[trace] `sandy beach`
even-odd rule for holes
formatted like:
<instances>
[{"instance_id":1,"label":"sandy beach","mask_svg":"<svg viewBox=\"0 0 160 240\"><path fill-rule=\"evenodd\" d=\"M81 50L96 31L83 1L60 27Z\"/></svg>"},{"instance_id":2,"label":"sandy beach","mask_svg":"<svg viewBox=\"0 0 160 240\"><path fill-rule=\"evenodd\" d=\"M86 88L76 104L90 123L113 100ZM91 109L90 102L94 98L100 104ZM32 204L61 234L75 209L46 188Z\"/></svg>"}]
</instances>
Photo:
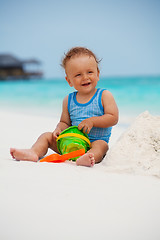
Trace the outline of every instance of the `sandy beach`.
<instances>
[{"instance_id":1,"label":"sandy beach","mask_svg":"<svg viewBox=\"0 0 160 240\"><path fill-rule=\"evenodd\" d=\"M58 0L34 1L14 1L6 0L0 2L0 240L160 240L160 0L150 1L111 1L107 0L91 1ZM110 126L117 121L117 105L120 117L118 124L113 127L109 144L109 149L102 162L91 167L77 166L75 162L68 160L62 163L56 163L20 161L13 159L10 153L10 148L24 149L31 147L43 132L53 132L63 111L62 120L69 122L69 117L76 121L76 126L83 118L102 115L101 119L94 118L97 126ZM54 154L50 149L46 155ZM93 124L88 123L89 129ZM99 144L97 149L104 146ZM90 160L94 163L93 155Z\"/></svg>"},{"instance_id":2,"label":"sandy beach","mask_svg":"<svg viewBox=\"0 0 160 240\"><path fill-rule=\"evenodd\" d=\"M47 163L37 163L12 160L9 151L9 147L26 148L30 147L41 133L47 131L52 131L56 126L58 119L54 118L27 115L4 111L0 111L0 144L0 224L1 228L0 233L0 239L5 240L18 239L29 240L35 239L78 240L98 239L103 240L109 239L114 240L120 239L127 240L159 240L160 238L160 164L160 117L153 116L146 112L137 117L127 129L121 126L116 126L113 130L109 152L103 161L91 168L76 166L75 163L67 161L61 164Z\"/></svg>"}]
</instances>

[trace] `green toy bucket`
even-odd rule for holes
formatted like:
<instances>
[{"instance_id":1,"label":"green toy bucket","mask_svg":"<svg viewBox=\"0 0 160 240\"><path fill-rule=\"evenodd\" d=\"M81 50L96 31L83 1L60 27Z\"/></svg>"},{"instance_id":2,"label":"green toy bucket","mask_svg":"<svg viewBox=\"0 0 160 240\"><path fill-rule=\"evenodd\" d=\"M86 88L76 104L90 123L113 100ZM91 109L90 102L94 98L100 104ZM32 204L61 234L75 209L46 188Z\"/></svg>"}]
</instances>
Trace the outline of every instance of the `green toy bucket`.
<instances>
[{"instance_id":1,"label":"green toy bucket","mask_svg":"<svg viewBox=\"0 0 160 240\"><path fill-rule=\"evenodd\" d=\"M62 155L68 153L81 149L85 149L85 153L86 152L90 149L91 144L89 140L88 135L79 130L77 126L72 126L61 132L61 133L58 137L56 141L57 141L57 147L59 151ZM70 160L77 161L75 160L79 157L75 157Z\"/></svg>"}]
</instances>

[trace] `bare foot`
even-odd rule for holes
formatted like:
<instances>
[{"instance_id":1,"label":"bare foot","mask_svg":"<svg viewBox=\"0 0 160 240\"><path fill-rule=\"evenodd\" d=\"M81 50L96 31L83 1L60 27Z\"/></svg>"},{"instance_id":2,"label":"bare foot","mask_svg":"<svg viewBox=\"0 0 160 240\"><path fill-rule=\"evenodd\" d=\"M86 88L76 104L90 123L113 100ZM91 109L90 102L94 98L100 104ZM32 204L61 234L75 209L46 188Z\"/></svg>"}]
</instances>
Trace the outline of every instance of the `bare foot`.
<instances>
[{"instance_id":1,"label":"bare foot","mask_svg":"<svg viewBox=\"0 0 160 240\"><path fill-rule=\"evenodd\" d=\"M78 165L91 167L94 166L95 162L94 155L95 154L91 153L88 152L76 160L76 164Z\"/></svg>"},{"instance_id":2,"label":"bare foot","mask_svg":"<svg viewBox=\"0 0 160 240\"><path fill-rule=\"evenodd\" d=\"M11 148L10 151L10 153L12 157L13 158L17 160L32 161L33 161L37 162L39 158L38 157L36 153L31 149L19 149Z\"/></svg>"}]
</instances>

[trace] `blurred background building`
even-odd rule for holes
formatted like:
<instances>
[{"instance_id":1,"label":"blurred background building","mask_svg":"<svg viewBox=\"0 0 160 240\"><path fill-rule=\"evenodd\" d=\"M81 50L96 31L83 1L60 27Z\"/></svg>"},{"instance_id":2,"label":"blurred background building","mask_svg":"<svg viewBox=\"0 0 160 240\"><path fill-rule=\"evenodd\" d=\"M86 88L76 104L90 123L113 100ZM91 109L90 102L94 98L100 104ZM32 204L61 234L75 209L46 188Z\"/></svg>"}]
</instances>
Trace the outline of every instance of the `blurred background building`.
<instances>
[{"instance_id":1,"label":"blurred background building","mask_svg":"<svg viewBox=\"0 0 160 240\"><path fill-rule=\"evenodd\" d=\"M0 80L25 79L35 78L39 78L43 76L43 73L41 69L40 70L41 64L40 60L32 59L21 60L14 56L10 54L0 54Z\"/></svg>"}]
</instances>

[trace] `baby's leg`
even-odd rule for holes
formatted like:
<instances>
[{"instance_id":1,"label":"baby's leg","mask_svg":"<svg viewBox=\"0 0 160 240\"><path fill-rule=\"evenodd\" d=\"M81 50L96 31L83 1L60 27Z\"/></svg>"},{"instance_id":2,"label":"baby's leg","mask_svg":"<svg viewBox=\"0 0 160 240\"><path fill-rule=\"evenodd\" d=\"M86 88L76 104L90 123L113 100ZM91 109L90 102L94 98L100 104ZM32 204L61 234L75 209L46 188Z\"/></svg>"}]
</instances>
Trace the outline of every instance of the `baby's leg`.
<instances>
[{"instance_id":1,"label":"baby's leg","mask_svg":"<svg viewBox=\"0 0 160 240\"><path fill-rule=\"evenodd\" d=\"M92 146L90 150L85 154L79 158L77 159L76 163L77 165L88 166L92 166L96 163L97 163L101 162L104 156L108 150L108 145L105 141L101 140L97 140L92 143Z\"/></svg>"},{"instance_id":2,"label":"baby's leg","mask_svg":"<svg viewBox=\"0 0 160 240\"><path fill-rule=\"evenodd\" d=\"M43 134L37 139L37 140L35 144L29 149L21 149L11 148L10 151L11 154L13 158L14 158L17 160L36 161L35 162L39 160L39 158L43 157L47 152L48 150L48 148L50 148L56 152L58 152L58 150L56 146L56 141L53 139L52 134L51 132L47 132Z\"/></svg>"},{"instance_id":3,"label":"baby's leg","mask_svg":"<svg viewBox=\"0 0 160 240\"><path fill-rule=\"evenodd\" d=\"M10 148L10 153L12 157L13 158L17 160L32 161L37 162L39 158L37 154L31 149L22 149Z\"/></svg>"}]
</instances>

